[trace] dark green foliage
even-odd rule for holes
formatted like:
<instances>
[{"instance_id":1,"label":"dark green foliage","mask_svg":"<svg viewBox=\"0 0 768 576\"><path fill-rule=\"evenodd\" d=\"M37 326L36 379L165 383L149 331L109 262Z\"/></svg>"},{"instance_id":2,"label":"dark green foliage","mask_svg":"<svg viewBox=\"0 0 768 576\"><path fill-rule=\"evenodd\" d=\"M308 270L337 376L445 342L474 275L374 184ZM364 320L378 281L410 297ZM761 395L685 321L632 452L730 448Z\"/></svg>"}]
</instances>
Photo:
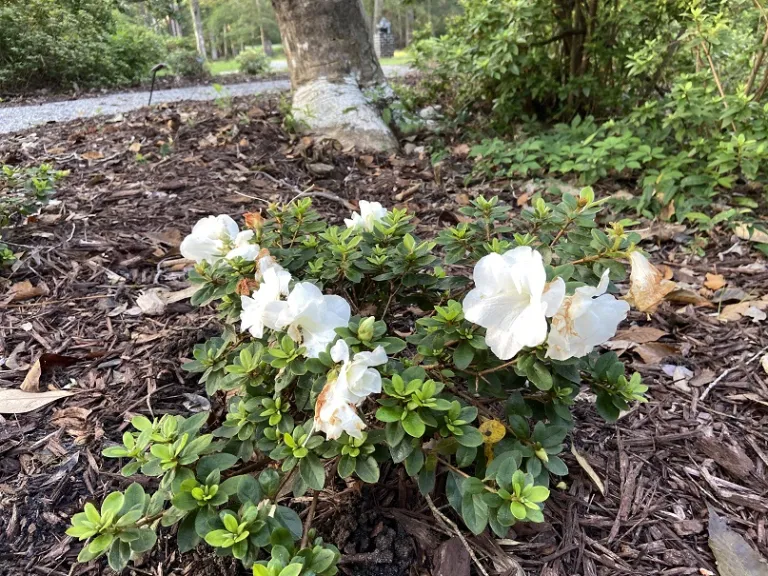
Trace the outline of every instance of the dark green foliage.
<instances>
[{"instance_id":1,"label":"dark green foliage","mask_svg":"<svg viewBox=\"0 0 768 576\"><path fill-rule=\"evenodd\" d=\"M9 0L0 5L0 90L20 91L43 87L62 88L135 84L145 78L150 68L161 60L164 53L160 37L146 28L132 23L125 17L113 11L114 5L110 0L83 0L78 2L58 0Z\"/></svg>"},{"instance_id":2,"label":"dark green foliage","mask_svg":"<svg viewBox=\"0 0 768 576\"><path fill-rule=\"evenodd\" d=\"M170 68L173 74L179 77L190 79L203 79L208 77L209 73L203 60L194 49L178 49L169 54L166 61Z\"/></svg>"}]
</instances>

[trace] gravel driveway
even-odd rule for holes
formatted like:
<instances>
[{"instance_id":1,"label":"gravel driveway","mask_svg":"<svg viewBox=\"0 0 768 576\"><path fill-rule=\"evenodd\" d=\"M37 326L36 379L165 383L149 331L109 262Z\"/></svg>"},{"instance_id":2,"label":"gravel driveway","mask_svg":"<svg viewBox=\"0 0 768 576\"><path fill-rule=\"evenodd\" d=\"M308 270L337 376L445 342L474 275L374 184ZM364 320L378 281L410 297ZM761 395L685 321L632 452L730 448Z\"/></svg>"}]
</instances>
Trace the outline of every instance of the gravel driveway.
<instances>
[{"instance_id":1,"label":"gravel driveway","mask_svg":"<svg viewBox=\"0 0 768 576\"><path fill-rule=\"evenodd\" d=\"M80 118L103 115L112 116L146 106L149 98L149 91L117 93L105 96L24 106L0 108L0 134L13 132L39 125L54 122L64 122ZM156 90L152 99L153 104L186 100L213 100L221 95L211 86L192 87ZM238 96L286 90L290 88L290 82L286 80L264 80L254 82L228 85L224 86L226 95ZM410 69L406 66L384 66L384 72L389 76L403 74Z\"/></svg>"}]
</instances>

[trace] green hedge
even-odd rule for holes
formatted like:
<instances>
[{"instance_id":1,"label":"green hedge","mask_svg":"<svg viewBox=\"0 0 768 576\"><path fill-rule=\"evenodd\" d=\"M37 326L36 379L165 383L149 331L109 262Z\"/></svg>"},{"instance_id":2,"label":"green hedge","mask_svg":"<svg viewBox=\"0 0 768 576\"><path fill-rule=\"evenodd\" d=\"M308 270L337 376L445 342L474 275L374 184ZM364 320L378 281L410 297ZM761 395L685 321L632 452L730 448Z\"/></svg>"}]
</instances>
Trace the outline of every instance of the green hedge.
<instances>
[{"instance_id":1,"label":"green hedge","mask_svg":"<svg viewBox=\"0 0 768 576\"><path fill-rule=\"evenodd\" d=\"M103 0L11 0L0 4L0 89L13 92L41 88L60 88L106 86L133 84L144 78L151 67L164 57L164 49L161 37L143 26L136 25L124 16L112 11L111 3Z\"/></svg>"}]
</instances>

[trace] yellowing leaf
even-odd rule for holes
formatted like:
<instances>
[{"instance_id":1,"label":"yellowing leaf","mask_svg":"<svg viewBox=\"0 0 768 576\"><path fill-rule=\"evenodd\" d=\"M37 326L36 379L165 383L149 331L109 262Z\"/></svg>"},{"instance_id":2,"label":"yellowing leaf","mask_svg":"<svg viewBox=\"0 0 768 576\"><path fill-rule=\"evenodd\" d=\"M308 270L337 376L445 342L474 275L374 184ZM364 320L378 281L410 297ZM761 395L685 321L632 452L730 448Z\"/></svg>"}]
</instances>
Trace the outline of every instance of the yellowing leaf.
<instances>
[{"instance_id":1,"label":"yellowing leaf","mask_svg":"<svg viewBox=\"0 0 768 576\"><path fill-rule=\"evenodd\" d=\"M497 443L503 439L506 434L506 430L503 424L499 421L494 419L484 421L479 427L479 430L483 437L483 443L492 445Z\"/></svg>"}]
</instances>

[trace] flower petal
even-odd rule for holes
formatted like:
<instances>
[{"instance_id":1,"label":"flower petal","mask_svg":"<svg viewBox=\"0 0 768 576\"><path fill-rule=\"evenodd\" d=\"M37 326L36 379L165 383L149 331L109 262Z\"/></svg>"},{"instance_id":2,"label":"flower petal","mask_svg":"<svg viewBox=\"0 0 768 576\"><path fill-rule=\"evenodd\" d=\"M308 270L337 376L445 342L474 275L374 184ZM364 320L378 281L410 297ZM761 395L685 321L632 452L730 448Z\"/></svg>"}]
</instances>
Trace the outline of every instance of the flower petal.
<instances>
[{"instance_id":1,"label":"flower petal","mask_svg":"<svg viewBox=\"0 0 768 576\"><path fill-rule=\"evenodd\" d=\"M546 305L546 316L551 317L555 314L562 304L566 291L566 286L564 280L558 277L546 284L542 296L542 300Z\"/></svg>"},{"instance_id":2,"label":"flower petal","mask_svg":"<svg viewBox=\"0 0 768 576\"><path fill-rule=\"evenodd\" d=\"M338 363L345 362L349 361L350 352L349 351L349 347L343 339L339 339L330 350L330 355L334 362Z\"/></svg>"},{"instance_id":3,"label":"flower petal","mask_svg":"<svg viewBox=\"0 0 768 576\"><path fill-rule=\"evenodd\" d=\"M669 293L676 289L676 283L664 279L663 273L654 266L639 252L635 251L630 254L631 271L630 278L630 289L626 299L638 310L642 312L652 312Z\"/></svg>"}]
</instances>

